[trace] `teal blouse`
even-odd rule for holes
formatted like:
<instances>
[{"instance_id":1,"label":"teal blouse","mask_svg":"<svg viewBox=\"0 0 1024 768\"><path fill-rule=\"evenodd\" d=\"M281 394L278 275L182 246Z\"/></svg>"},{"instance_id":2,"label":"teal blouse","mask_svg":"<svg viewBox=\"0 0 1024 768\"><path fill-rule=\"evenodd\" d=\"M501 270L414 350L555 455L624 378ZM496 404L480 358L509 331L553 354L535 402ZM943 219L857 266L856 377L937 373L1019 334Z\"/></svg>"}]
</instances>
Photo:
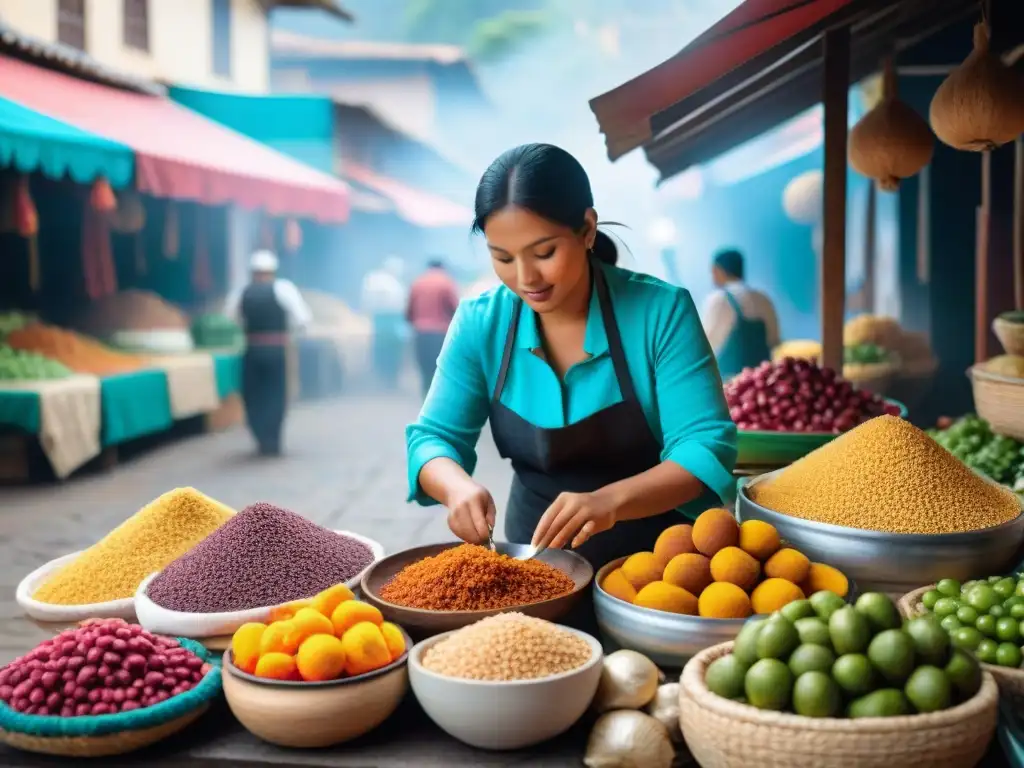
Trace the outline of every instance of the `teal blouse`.
<instances>
[{"instance_id":1,"label":"teal blouse","mask_svg":"<svg viewBox=\"0 0 1024 768\"><path fill-rule=\"evenodd\" d=\"M662 445L661 459L673 461L692 473L724 502L732 498L736 486L731 473L736 459L736 429L729 415L716 363L689 292L647 275L602 264L635 390L654 436ZM435 377L417 420L406 428L409 500L428 505L436 503L419 487L418 476L424 464L438 457L449 457L472 475L477 459L475 444L487 419L516 295L503 285L460 303L439 357ZM501 403L540 428L557 428L572 424L621 400L596 291L592 293L584 343L588 358L568 369L563 381L535 351L542 348L536 313L523 306ZM698 514L703 508L683 511Z\"/></svg>"}]
</instances>

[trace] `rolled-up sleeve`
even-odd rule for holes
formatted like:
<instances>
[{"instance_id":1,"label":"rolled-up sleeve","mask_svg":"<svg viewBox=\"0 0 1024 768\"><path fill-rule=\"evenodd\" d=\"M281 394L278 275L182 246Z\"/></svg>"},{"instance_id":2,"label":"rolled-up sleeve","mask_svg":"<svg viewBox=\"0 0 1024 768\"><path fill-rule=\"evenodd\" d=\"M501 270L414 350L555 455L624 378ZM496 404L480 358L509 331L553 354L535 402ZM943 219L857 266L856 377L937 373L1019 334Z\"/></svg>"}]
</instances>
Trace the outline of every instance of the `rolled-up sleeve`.
<instances>
[{"instance_id":1,"label":"rolled-up sleeve","mask_svg":"<svg viewBox=\"0 0 1024 768\"><path fill-rule=\"evenodd\" d=\"M721 380L713 354L692 299L688 292L681 292L677 301L664 315L655 340L655 382L659 415L664 442L661 458L676 463L691 473L726 503L734 497L735 483L732 473L736 459L736 428L729 415Z\"/></svg>"},{"instance_id":2,"label":"rolled-up sleeve","mask_svg":"<svg viewBox=\"0 0 1024 768\"><path fill-rule=\"evenodd\" d=\"M482 428L488 416L488 392L482 364L480 328L476 315L477 306L471 301L460 304L447 333L437 364L436 372L418 418L406 428L408 500L429 506L438 502L425 494L419 483L419 475L424 465L435 458L445 457L457 462L469 475L474 472L477 460L476 445Z\"/></svg>"}]
</instances>

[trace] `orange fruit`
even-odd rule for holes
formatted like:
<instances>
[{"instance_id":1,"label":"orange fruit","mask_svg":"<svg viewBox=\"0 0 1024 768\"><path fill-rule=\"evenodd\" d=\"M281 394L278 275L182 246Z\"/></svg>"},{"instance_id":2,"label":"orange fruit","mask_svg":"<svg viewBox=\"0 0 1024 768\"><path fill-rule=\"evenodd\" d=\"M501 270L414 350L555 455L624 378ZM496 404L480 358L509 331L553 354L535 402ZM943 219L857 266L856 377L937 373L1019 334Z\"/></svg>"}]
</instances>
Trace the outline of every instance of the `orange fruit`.
<instances>
[{"instance_id":1,"label":"orange fruit","mask_svg":"<svg viewBox=\"0 0 1024 768\"><path fill-rule=\"evenodd\" d=\"M349 628L361 622L368 622L380 626L384 620L382 615L377 608L367 603L353 600L340 603L333 612L331 618L335 635L341 638Z\"/></svg>"},{"instance_id":2,"label":"orange fruit","mask_svg":"<svg viewBox=\"0 0 1024 768\"><path fill-rule=\"evenodd\" d=\"M289 633L285 636L285 647L297 649L307 638L319 634L334 635L334 630L331 620L313 608L301 608L289 622L291 626Z\"/></svg>"},{"instance_id":3,"label":"orange fruit","mask_svg":"<svg viewBox=\"0 0 1024 768\"><path fill-rule=\"evenodd\" d=\"M338 584L322 591L312 598L310 607L318 611L326 617L330 618L337 607L340 603L356 599L353 593L345 584Z\"/></svg>"},{"instance_id":4,"label":"orange fruit","mask_svg":"<svg viewBox=\"0 0 1024 768\"><path fill-rule=\"evenodd\" d=\"M395 624L388 622L383 622L380 627L381 633L385 640L387 646L390 653L391 661L395 661L405 653L406 647L405 638L400 628Z\"/></svg>"},{"instance_id":5,"label":"orange fruit","mask_svg":"<svg viewBox=\"0 0 1024 768\"><path fill-rule=\"evenodd\" d=\"M260 641L260 656L276 652L291 655L297 650L297 645L289 644L289 637L293 631L293 626L290 621L278 621L269 624L262 634Z\"/></svg>"},{"instance_id":6,"label":"orange fruit","mask_svg":"<svg viewBox=\"0 0 1024 768\"><path fill-rule=\"evenodd\" d=\"M258 677L279 680L297 680L299 677L295 660L291 655L278 652L271 652L262 656L257 663L254 674Z\"/></svg>"},{"instance_id":7,"label":"orange fruit","mask_svg":"<svg viewBox=\"0 0 1024 768\"><path fill-rule=\"evenodd\" d=\"M236 630L232 638L231 647L233 664L243 671L253 675L260 656L261 638L268 626L262 623L250 622L243 625Z\"/></svg>"},{"instance_id":8,"label":"orange fruit","mask_svg":"<svg viewBox=\"0 0 1024 768\"><path fill-rule=\"evenodd\" d=\"M310 600L297 600L277 606L270 609L268 620L269 623L280 621L285 621L290 619L302 608L310 606Z\"/></svg>"},{"instance_id":9,"label":"orange fruit","mask_svg":"<svg viewBox=\"0 0 1024 768\"><path fill-rule=\"evenodd\" d=\"M391 662L391 655L386 641L378 624L368 621L362 621L347 629L341 639L345 657L345 669L347 674L353 676L366 673L385 666Z\"/></svg>"},{"instance_id":10,"label":"orange fruit","mask_svg":"<svg viewBox=\"0 0 1024 768\"><path fill-rule=\"evenodd\" d=\"M304 681L324 681L336 679L343 673L345 666L345 653L342 641L330 634L316 634L305 640L299 648L296 658L297 670Z\"/></svg>"}]
</instances>

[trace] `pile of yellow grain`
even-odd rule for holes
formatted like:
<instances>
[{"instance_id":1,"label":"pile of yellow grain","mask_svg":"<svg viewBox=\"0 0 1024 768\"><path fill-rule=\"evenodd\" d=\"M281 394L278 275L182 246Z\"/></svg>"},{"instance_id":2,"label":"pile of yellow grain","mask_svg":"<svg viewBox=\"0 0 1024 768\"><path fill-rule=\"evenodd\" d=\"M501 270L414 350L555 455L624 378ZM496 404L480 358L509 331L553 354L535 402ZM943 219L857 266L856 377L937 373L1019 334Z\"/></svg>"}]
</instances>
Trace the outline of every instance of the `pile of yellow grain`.
<instances>
[{"instance_id":1,"label":"pile of yellow grain","mask_svg":"<svg viewBox=\"0 0 1024 768\"><path fill-rule=\"evenodd\" d=\"M917 427L895 416L881 416L868 421L813 452L776 474L749 487L752 500L764 507L793 517L841 526L893 533L937 534L973 531L1001 525L1020 515L1022 505L1012 492L984 481Z\"/></svg>"},{"instance_id":2,"label":"pile of yellow grain","mask_svg":"<svg viewBox=\"0 0 1024 768\"><path fill-rule=\"evenodd\" d=\"M79 605L105 602L132 597L143 580L190 550L235 514L233 510L192 488L182 488L165 493L144 507L98 542L51 576L37 588L33 598L41 602L59 605Z\"/></svg>"}]
</instances>

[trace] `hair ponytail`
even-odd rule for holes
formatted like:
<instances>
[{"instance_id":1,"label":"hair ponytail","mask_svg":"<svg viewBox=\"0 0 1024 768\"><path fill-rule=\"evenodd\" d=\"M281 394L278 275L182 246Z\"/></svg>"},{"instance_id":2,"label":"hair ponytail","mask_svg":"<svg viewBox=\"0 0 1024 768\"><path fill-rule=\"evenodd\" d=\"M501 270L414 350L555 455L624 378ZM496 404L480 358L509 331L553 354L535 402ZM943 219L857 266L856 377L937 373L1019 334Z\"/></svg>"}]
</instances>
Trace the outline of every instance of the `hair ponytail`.
<instances>
[{"instance_id":1,"label":"hair ponytail","mask_svg":"<svg viewBox=\"0 0 1024 768\"><path fill-rule=\"evenodd\" d=\"M598 230L595 239L591 253L593 257L602 263L612 266L616 265L618 258L618 248L610 236L605 232Z\"/></svg>"}]
</instances>

